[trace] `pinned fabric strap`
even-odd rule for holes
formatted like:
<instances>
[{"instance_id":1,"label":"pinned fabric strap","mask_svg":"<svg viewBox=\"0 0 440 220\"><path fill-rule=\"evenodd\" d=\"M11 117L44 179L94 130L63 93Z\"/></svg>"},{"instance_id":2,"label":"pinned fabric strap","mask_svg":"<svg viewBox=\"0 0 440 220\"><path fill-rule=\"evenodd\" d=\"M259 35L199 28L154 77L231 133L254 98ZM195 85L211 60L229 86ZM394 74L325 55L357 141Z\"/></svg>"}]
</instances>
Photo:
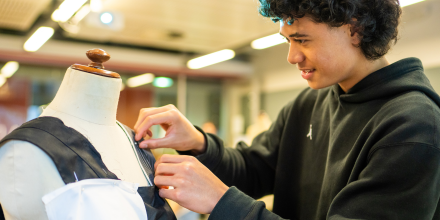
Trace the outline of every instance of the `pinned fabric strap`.
<instances>
[{"instance_id":1,"label":"pinned fabric strap","mask_svg":"<svg viewBox=\"0 0 440 220\"><path fill-rule=\"evenodd\" d=\"M138 143L135 139L135 132L127 126L117 122L118 124L124 132L129 140L131 144L135 154L142 169L142 171L150 184L150 186L154 185L152 180L154 179L154 168L155 159L150 149L146 150L140 149ZM143 142L142 138L139 142Z\"/></svg>"}]
</instances>

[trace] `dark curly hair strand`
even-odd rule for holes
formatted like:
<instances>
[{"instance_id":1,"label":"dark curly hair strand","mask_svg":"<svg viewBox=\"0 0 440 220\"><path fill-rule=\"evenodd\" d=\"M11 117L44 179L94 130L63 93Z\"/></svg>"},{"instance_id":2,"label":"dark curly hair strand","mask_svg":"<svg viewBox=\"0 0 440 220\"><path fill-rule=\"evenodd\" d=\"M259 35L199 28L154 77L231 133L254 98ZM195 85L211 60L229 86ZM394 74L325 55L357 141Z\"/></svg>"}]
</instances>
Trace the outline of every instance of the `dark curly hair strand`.
<instances>
[{"instance_id":1,"label":"dark curly hair strand","mask_svg":"<svg viewBox=\"0 0 440 220\"><path fill-rule=\"evenodd\" d=\"M324 23L331 27L339 27L345 24L353 24L352 29L359 34L361 42L358 45L367 59L374 60L381 58L388 52L392 43L397 43L398 27L402 11L398 0L259 0L260 4L259 13L266 17L270 17L274 22L278 22L284 18L286 18L289 24L292 24L296 18L301 18L307 15L315 22L320 23Z\"/></svg>"}]
</instances>

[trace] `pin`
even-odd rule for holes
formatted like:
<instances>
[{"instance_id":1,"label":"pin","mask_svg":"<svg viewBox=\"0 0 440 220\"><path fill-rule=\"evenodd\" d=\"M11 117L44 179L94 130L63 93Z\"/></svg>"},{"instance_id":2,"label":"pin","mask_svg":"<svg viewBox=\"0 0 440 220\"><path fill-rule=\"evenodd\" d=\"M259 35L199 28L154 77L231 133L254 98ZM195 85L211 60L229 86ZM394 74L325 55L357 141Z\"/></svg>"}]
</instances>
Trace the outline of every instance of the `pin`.
<instances>
[{"instance_id":1,"label":"pin","mask_svg":"<svg viewBox=\"0 0 440 220\"><path fill-rule=\"evenodd\" d=\"M76 174L74 170L74 174L76 181L77 183L78 181L78 179Z\"/></svg>"}]
</instances>

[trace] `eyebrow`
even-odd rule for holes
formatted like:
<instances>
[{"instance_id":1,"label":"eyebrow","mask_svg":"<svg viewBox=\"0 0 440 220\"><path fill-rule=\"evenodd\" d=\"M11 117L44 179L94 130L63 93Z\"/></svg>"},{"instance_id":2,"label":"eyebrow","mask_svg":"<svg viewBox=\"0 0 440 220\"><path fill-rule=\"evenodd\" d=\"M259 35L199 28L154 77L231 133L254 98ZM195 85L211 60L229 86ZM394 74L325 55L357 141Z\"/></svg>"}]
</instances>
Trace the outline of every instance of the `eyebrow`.
<instances>
[{"instance_id":1,"label":"eyebrow","mask_svg":"<svg viewBox=\"0 0 440 220\"><path fill-rule=\"evenodd\" d=\"M307 37L309 36L305 34L301 34L297 32L288 36L291 38L306 37ZM285 37L281 32L279 34Z\"/></svg>"}]
</instances>

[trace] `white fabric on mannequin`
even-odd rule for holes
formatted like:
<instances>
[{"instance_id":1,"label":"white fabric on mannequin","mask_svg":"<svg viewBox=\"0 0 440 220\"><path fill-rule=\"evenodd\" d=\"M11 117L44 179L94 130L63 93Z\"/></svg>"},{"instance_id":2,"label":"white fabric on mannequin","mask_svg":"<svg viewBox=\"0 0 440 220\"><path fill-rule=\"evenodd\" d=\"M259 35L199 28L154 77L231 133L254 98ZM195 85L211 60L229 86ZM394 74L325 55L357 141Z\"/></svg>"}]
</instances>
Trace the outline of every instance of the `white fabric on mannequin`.
<instances>
[{"instance_id":1,"label":"white fabric on mannequin","mask_svg":"<svg viewBox=\"0 0 440 220\"><path fill-rule=\"evenodd\" d=\"M61 119L65 125L74 129L86 137L101 155L103 161L107 168L122 180L139 184L139 186L146 186L150 185L142 172L130 143L124 132L116 123L116 113L121 83L121 78L110 78L68 68L61 85L54 99L44 111L41 116L49 116ZM4 162L0 156L0 202L4 209L6 219L47 219L47 214L43 218L41 213L45 213L44 206L41 199L43 195L65 185L58 172L52 160L41 150L36 146L27 142L19 141L9 141L0 150L0 154L8 159ZM33 167L29 165L29 161L33 161L37 164L45 164ZM5 173L9 174L8 180L2 178ZM36 154L29 153L31 148L33 152L41 152ZM61 180L62 186L58 181Z\"/></svg>"},{"instance_id":2,"label":"white fabric on mannequin","mask_svg":"<svg viewBox=\"0 0 440 220\"><path fill-rule=\"evenodd\" d=\"M128 219L133 220L148 220L146 210L141 196L137 192L138 187L137 184L126 182L120 180L106 179L88 179L69 184L46 195L43 198L48 216L50 220L70 219L73 220L95 220L99 219L112 220Z\"/></svg>"},{"instance_id":3,"label":"white fabric on mannequin","mask_svg":"<svg viewBox=\"0 0 440 220\"><path fill-rule=\"evenodd\" d=\"M23 141L12 140L7 142L0 149L0 201L7 201L2 203L6 219L37 219L46 220L47 216L45 210L44 204L41 199L44 195L53 191L65 185L54 163L46 153L31 143Z\"/></svg>"}]
</instances>

